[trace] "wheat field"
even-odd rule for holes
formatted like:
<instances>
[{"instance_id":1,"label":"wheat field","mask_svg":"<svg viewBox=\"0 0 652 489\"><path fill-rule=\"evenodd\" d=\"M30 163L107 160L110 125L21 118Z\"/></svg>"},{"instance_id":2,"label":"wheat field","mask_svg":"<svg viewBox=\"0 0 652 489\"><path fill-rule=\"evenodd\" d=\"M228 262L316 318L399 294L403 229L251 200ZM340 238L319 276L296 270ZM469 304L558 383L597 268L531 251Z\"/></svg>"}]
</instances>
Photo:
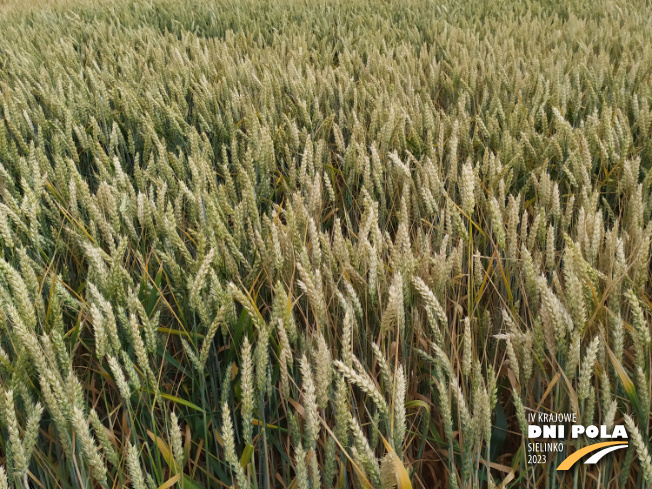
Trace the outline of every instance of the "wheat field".
<instances>
[{"instance_id":1,"label":"wheat field","mask_svg":"<svg viewBox=\"0 0 652 489\"><path fill-rule=\"evenodd\" d=\"M187 0L54 0L26 5L11 0L0 6L0 488L266 489L371 488L649 488L652 484L650 431L652 284L652 4L642 0L503 1L405 0ZM629 445L594 465L578 464L564 473L555 467L588 440L567 440L563 450L532 463L527 432L531 413L573 413L580 425L626 426Z\"/></svg>"}]
</instances>

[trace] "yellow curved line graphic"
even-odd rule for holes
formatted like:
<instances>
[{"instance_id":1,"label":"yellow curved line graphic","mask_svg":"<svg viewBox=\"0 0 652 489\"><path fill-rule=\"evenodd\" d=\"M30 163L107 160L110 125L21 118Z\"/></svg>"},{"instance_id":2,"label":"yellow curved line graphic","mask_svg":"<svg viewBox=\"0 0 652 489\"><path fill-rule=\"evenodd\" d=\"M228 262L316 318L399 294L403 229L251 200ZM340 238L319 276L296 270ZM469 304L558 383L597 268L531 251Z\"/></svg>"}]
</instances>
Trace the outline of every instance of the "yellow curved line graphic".
<instances>
[{"instance_id":1,"label":"yellow curved line graphic","mask_svg":"<svg viewBox=\"0 0 652 489\"><path fill-rule=\"evenodd\" d=\"M570 469L579 459L588 454L595 451L605 447L616 445L626 445L627 443L620 441L615 441L613 442L604 442L590 445L581 449L576 451L565 459L557 468L556 470L560 471L564 471Z\"/></svg>"}]
</instances>

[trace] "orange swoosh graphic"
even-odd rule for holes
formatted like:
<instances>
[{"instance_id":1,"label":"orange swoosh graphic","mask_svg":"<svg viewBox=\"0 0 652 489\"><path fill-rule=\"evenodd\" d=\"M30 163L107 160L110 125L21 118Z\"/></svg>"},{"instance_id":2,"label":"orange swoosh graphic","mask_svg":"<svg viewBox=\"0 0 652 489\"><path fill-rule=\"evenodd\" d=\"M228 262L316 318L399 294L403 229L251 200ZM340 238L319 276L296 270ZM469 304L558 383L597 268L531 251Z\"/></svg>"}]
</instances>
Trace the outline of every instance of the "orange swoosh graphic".
<instances>
[{"instance_id":1,"label":"orange swoosh graphic","mask_svg":"<svg viewBox=\"0 0 652 489\"><path fill-rule=\"evenodd\" d=\"M620 441L615 441L613 442L604 442L591 445L588 446L576 451L565 459L558 467L556 470L561 471L567 470L571 468L579 459L588 454L595 451L605 447L616 445L626 445L627 443Z\"/></svg>"}]
</instances>

